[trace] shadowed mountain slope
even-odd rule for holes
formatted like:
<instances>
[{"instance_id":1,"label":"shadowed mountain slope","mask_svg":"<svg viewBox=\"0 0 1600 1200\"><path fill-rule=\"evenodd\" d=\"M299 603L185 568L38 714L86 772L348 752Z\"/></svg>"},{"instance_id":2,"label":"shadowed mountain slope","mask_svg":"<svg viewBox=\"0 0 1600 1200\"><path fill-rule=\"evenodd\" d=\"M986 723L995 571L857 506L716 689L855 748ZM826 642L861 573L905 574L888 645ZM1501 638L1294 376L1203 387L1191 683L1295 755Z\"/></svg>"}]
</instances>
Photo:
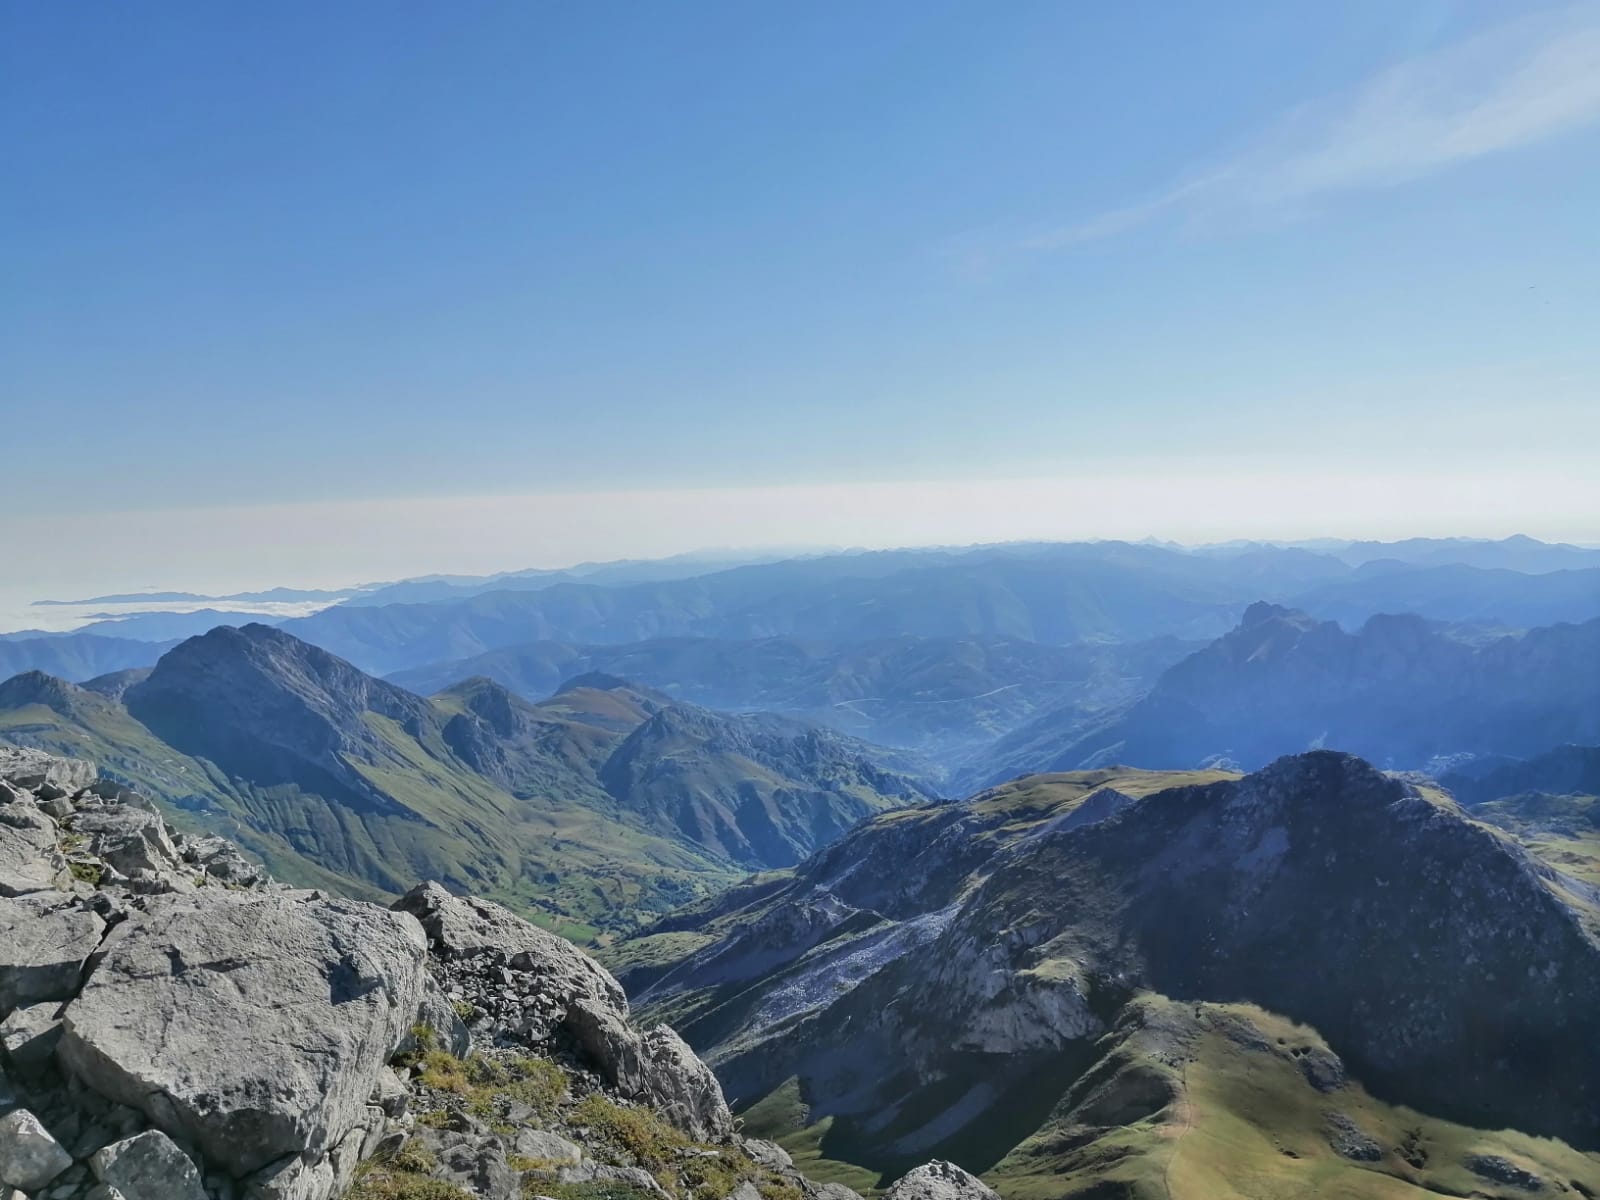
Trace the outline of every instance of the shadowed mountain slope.
<instances>
[{"instance_id":1,"label":"shadowed mountain slope","mask_svg":"<svg viewBox=\"0 0 1600 1200\"><path fill-rule=\"evenodd\" d=\"M1279 755L1326 745L1350 750L1392 769L1419 769L1454 755L1526 755L1558 742L1600 739L1600 620L1548 627L1475 645L1459 640L1447 630L1416 616L1374 616L1356 632L1277 606L1258 602L1235 630L1165 671L1148 694L1117 717L1089 731L1069 717L1045 716L1000 741L987 758L987 782L1028 771L1080 769L1117 761L1156 768L1181 768L1216 761L1252 769Z\"/></svg>"},{"instance_id":2,"label":"shadowed mountain slope","mask_svg":"<svg viewBox=\"0 0 1600 1200\"><path fill-rule=\"evenodd\" d=\"M671 1017L717 1070L735 1106L769 1111L786 1088L800 1107L785 1134L819 1155L884 1171L921 1153L951 1157L1019 1195L1158 1196L1173 1137L1201 1123L1234 1147L1213 1192L1188 1184L1173 1196L1410 1195L1399 1183L1467 1179L1474 1155L1502 1156L1592 1187L1600 1178L1599 1111L1600 894L1463 814L1446 796L1382 774L1350 755L1320 752L1283 759L1248 777L1115 770L1028 778L954 805L904 810L870 821L785 875L729 891L619 947L620 976L650 1013ZM1579 1153L1523 1138L1516 1149L1472 1130L1505 1129L1567 1140ZM1422 1168L1406 1158L1410 1128L1439 1156ZM1288 1190L1250 1190L1240 1180L1277 1173ZM1356 1169L1387 1177L1361 1192ZM1271 1147L1303 1145L1292 1164Z\"/></svg>"}]
</instances>

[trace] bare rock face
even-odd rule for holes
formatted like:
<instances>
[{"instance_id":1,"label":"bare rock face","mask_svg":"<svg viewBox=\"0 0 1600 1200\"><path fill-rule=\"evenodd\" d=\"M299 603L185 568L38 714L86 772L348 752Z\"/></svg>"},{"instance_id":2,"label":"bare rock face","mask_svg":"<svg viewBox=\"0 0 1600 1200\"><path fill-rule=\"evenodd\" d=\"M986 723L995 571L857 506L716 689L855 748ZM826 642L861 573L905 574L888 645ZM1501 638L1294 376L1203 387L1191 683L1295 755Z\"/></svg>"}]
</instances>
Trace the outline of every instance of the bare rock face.
<instances>
[{"instance_id":1,"label":"bare rock face","mask_svg":"<svg viewBox=\"0 0 1600 1200\"><path fill-rule=\"evenodd\" d=\"M58 828L54 820L33 804L12 802L0 804L0 896L13 897L56 889L67 883L67 864L57 845Z\"/></svg>"},{"instance_id":2,"label":"bare rock face","mask_svg":"<svg viewBox=\"0 0 1600 1200\"><path fill-rule=\"evenodd\" d=\"M98 772L94 765L86 760L54 756L34 749L4 746L0 750L0 777L23 789L40 793L43 799L49 800L81 791L95 782Z\"/></svg>"},{"instance_id":3,"label":"bare rock face","mask_svg":"<svg viewBox=\"0 0 1600 1200\"><path fill-rule=\"evenodd\" d=\"M335 1200L349 1192L363 1163L378 1174L378 1194L453 1194L480 1200L510 1200L564 1184L616 1185L666 1198L691 1194L702 1182L694 1166L708 1157L737 1172L736 1197L755 1200L776 1185L815 1200L860 1200L846 1189L807 1181L776 1145L745 1150L714 1074L669 1027L636 1030L617 980L577 948L489 902L453 896L437 884L422 884L392 909L279 886L227 841L175 833L148 802L80 762L0 750L0 1200ZM666 1130L667 1157L647 1158L595 1124L597 1113ZM421 1144L409 1160L398 1153L413 1138Z\"/></svg>"},{"instance_id":4,"label":"bare rock face","mask_svg":"<svg viewBox=\"0 0 1600 1200\"><path fill-rule=\"evenodd\" d=\"M104 1148L94 1155L90 1164L95 1175L108 1190L113 1189L127 1200L208 1200L198 1171L193 1162L165 1135L157 1131L149 1131Z\"/></svg>"},{"instance_id":5,"label":"bare rock face","mask_svg":"<svg viewBox=\"0 0 1600 1200\"><path fill-rule=\"evenodd\" d=\"M0 898L0 1014L20 1006L51 1000L65 1001L76 994L86 961L101 942L106 921L73 896L52 891L11 899Z\"/></svg>"},{"instance_id":6,"label":"bare rock face","mask_svg":"<svg viewBox=\"0 0 1600 1200\"><path fill-rule=\"evenodd\" d=\"M953 1163L937 1160L914 1169L903 1176L892 1185L885 1194L885 1200L998 1200L997 1194L973 1175Z\"/></svg>"},{"instance_id":7,"label":"bare rock face","mask_svg":"<svg viewBox=\"0 0 1600 1200\"><path fill-rule=\"evenodd\" d=\"M15 1187L32 1191L46 1186L72 1165L72 1158L31 1112L25 1109L20 1109L0 1119L0 1181Z\"/></svg>"},{"instance_id":8,"label":"bare rock face","mask_svg":"<svg viewBox=\"0 0 1600 1200\"><path fill-rule=\"evenodd\" d=\"M733 1133L733 1120L715 1076L671 1030L662 1026L642 1035L631 1025L624 990L608 972L571 944L528 923L501 906L481 899L454 896L434 882L414 888L394 906L416 917L427 934L443 985L473 1005L491 1042L510 1041L537 1048L564 1034L574 1040L610 1085L624 1095L658 1109L682 1131L699 1140L724 1141Z\"/></svg>"},{"instance_id":9,"label":"bare rock face","mask_svg":"<svg viewBox=\"0 0 1600 1200\"><path fill-rule=\"evenodd\" d=\"M542 990L576 999L589 999L606 1008L618 1010L626 1017L627 1001L623 989L606 970L567 941L532 925L499 904L475 898L454 896L436 881L420 884L394 905L396 911L409 913L421 923L433 952L446 959L462 959L485 953L500 953L514 962L522 958L541 981Z\"/></svg>"},{"instance_id":10,"label":"bare rock face","mask_svg":"<svg viewBox=\"0 0 1600 1200\"><path fill-rule=\"evenodd\" d=\"M368 905L277 896L224 896L154 898L128 921L81 993L67 1008L61 1055L66 1067L102 1094L146 1113L157 1126L190 1139L208 1159L236 1174L251 1172L289 1154L317 1154L336 1145L365 1118L365 1101L419 1009L425 944L415 921Z\"/></svg>"}]
</instances>

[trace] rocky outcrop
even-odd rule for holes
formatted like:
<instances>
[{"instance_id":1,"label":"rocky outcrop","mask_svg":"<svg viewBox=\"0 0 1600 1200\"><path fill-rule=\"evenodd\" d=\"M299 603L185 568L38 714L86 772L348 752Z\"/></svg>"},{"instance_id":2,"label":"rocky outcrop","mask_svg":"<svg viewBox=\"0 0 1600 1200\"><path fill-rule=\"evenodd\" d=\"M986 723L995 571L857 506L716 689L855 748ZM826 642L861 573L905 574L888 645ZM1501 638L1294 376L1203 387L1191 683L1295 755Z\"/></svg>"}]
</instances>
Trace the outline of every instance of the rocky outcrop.
<instances>
[{"instance_id":1,"label":"rocky outcrop","mask_svg":"<svg viewBox=\"0 0 1600 1200\"><path fill-rule=\"evenodd\" d=\"M272 892L262 895L156 896L123 923L81 992L63 1013L64 1034L58 1054L65 1068L114 1101L142 1110L156 1126L194 1145L209 1162L241 1178L289 1156L316 1161L344 1143L353 1130L376 1124L365 1106L388 1059L417 1017L426 947L416 922L369 905Z\"/></svg>"},{"instance_id":2,"label":"rocky outcrop","mask_svg":"<svg viewBox=\"0 0 1600 1200\"><path fill-rule=\"evenodd\" d=\"M860 1200L844 1189L811 1184L775 1145L746 1150L713 1073L669 1027L635 1028L621 986L581 950L496 905L424 883L390 909L277 885L226 841L177 834L141 796L97 777L87 763L0 751L0 829L29 832L0 866L0 1198L16 1200L366 1200L403 1194L508 1200L562 1185L597 1184L663 1200L722 1200L725 1195L798 1191L812 1200Z\"/></svg>"},{"instance_id":3,"label":"rocky outcrop","mask_svg":"<svg viewBox=\"0 0 1600 1200\"><path fill-rule=\"evenodd\" d=\"M962 803L894 814L864 825L772 887L673 927L690 948L676 963L657 954L637 1003L673 1021L713 1067L735 1106L754 1105L796 1079L809 1115L876 1169L893 1170L939 1152L992 1163L1042 1127L1051 1112L1084 1114L1073 1137L1162 1110L1174 1093L1155 1075L1126 1074L1114 1095L1088 1074L1097 1046L1149 993L1195 1003L1247 1001L1315 1029L1328 1045L1296 1061L1311 1105L1338 1113L1330 1097L1352 1080L1419 1111L1479 1128L1513 1128L1591 1148L1600 1145L1600 893L1469 818L1439 792L1325 750L1282 759L1248 777L1190 773L1173 779L1123 768L1020 780ZM1350 1162L1371 1150L1329 1117L1327 1139ZM803 937L781 937L800 913L807 917Z\"/></svg>"},{"instance_id":4,"label":"rocky outcrop","mask_svg":"<svg viewBox=\"0 0 1600 1200\"><path fill-rule=\"evenodd\" d=\"M884 1200L998 1200L997 1194L973 1175L956 1165L947 1161L935 1160L907 1173L895 1182L885 1194Z\"/></svg>"},{"instance_id":5,"label":"rocky outcrop","mask_svg":"<svg viewBox=\"0 0 1600 1200\"><path fill-rule=\"evenodd\" d=\"M567 942L528 923L501 906L481 899L452 896L436 883L419 885L394 905L417 918L427 933L442 986L451 997L471 1006L478 1027L488 1032L492 1041L539 1049L568 1038L595 1064L612 1088L663 1113L679 1129L697 1140L723 1140L733 1132L733 1120L714 1075L668 1027L657 1026L642 1035L629 1024L628 1004L622 988L603 968Z\"/></svg>"}]
</instances>

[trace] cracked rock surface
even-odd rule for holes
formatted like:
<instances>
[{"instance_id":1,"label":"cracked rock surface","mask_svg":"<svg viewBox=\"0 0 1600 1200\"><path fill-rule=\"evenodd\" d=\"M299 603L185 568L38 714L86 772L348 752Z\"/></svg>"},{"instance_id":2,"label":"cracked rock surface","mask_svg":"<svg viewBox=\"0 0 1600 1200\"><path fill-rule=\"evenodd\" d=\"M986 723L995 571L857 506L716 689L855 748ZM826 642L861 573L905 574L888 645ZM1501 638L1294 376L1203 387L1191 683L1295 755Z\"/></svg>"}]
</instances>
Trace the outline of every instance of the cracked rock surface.
<instances>
[{"instance_id":1,"label":"cracked rock surface","mask_svg":"<svg viewBox=\"0 0 1600 1200\"><path fill-rule=\"evenodd\" d=\"M496 905L423 883L390 908L277 884L224 839L176 833L148 801L80 761L0 746L0 1200L366 1200L400 1194L503 1200L588 1184L633 1200L860 1200L845 1187L809 1181L777 1145L742 1139L711 1071L668 1026L636 1029L617 980L577 948Z\"/></svg>"}]
</instances>

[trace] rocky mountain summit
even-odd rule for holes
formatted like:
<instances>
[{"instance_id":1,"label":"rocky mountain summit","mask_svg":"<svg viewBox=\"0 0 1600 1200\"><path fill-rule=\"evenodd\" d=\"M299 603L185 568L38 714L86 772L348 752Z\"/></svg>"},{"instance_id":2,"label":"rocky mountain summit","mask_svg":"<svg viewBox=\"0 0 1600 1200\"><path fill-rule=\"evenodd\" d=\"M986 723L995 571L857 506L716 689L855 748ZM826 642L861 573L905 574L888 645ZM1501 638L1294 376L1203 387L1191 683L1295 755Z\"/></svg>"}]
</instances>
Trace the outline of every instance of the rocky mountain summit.
<instances>
[{"instance_id":1,"label":"rocky mountain summit","mask_svg":"<svg viewBox=\"0 0 1600 1200\"><path fill-rule=\"evenodd\" d=\"M78 760L0 747L0 1196L7 1200L508 1200L530 1195L562 1200L853 1200L847 1189L806 1179L778 1146L741 1136L714 1074L668 1026L635 1027L619 983L578 949L495 904L422 883L390 908L277 884L224 839L175 833L145 799ZM955 1200L985 1200L982 1185L939 1173ZM914 1179L902 1191L906 1200L925 1195Z\"/></svg>"},{"instance_id":2,"label":"rocky mountain summit","mask_svg":"<svg viewBox=\"0 0 1600 1200\"><path fill-rule=\"evenodd\" d=\"M672 1022L715 1068L733 1104L774 1137L889 1177L929 1154L956 1160L1010 1196L1414 1196L1396 1183L1454 1195L1514 1195L1511 1168L1539 1179L1539 1190L1600 1193L1600 890L1471 817L1436 787L1385 774L1353 756L1322 751L1282 759L1255 773L1100 771L1030 777L956 803L899 811L869 821L786 876L764 877L669 919L633 947L620 974L643 1010ZM1167 1167L1175 1159L1193 1176L1180 1188Z\"/></svg>"}]
</instances>

